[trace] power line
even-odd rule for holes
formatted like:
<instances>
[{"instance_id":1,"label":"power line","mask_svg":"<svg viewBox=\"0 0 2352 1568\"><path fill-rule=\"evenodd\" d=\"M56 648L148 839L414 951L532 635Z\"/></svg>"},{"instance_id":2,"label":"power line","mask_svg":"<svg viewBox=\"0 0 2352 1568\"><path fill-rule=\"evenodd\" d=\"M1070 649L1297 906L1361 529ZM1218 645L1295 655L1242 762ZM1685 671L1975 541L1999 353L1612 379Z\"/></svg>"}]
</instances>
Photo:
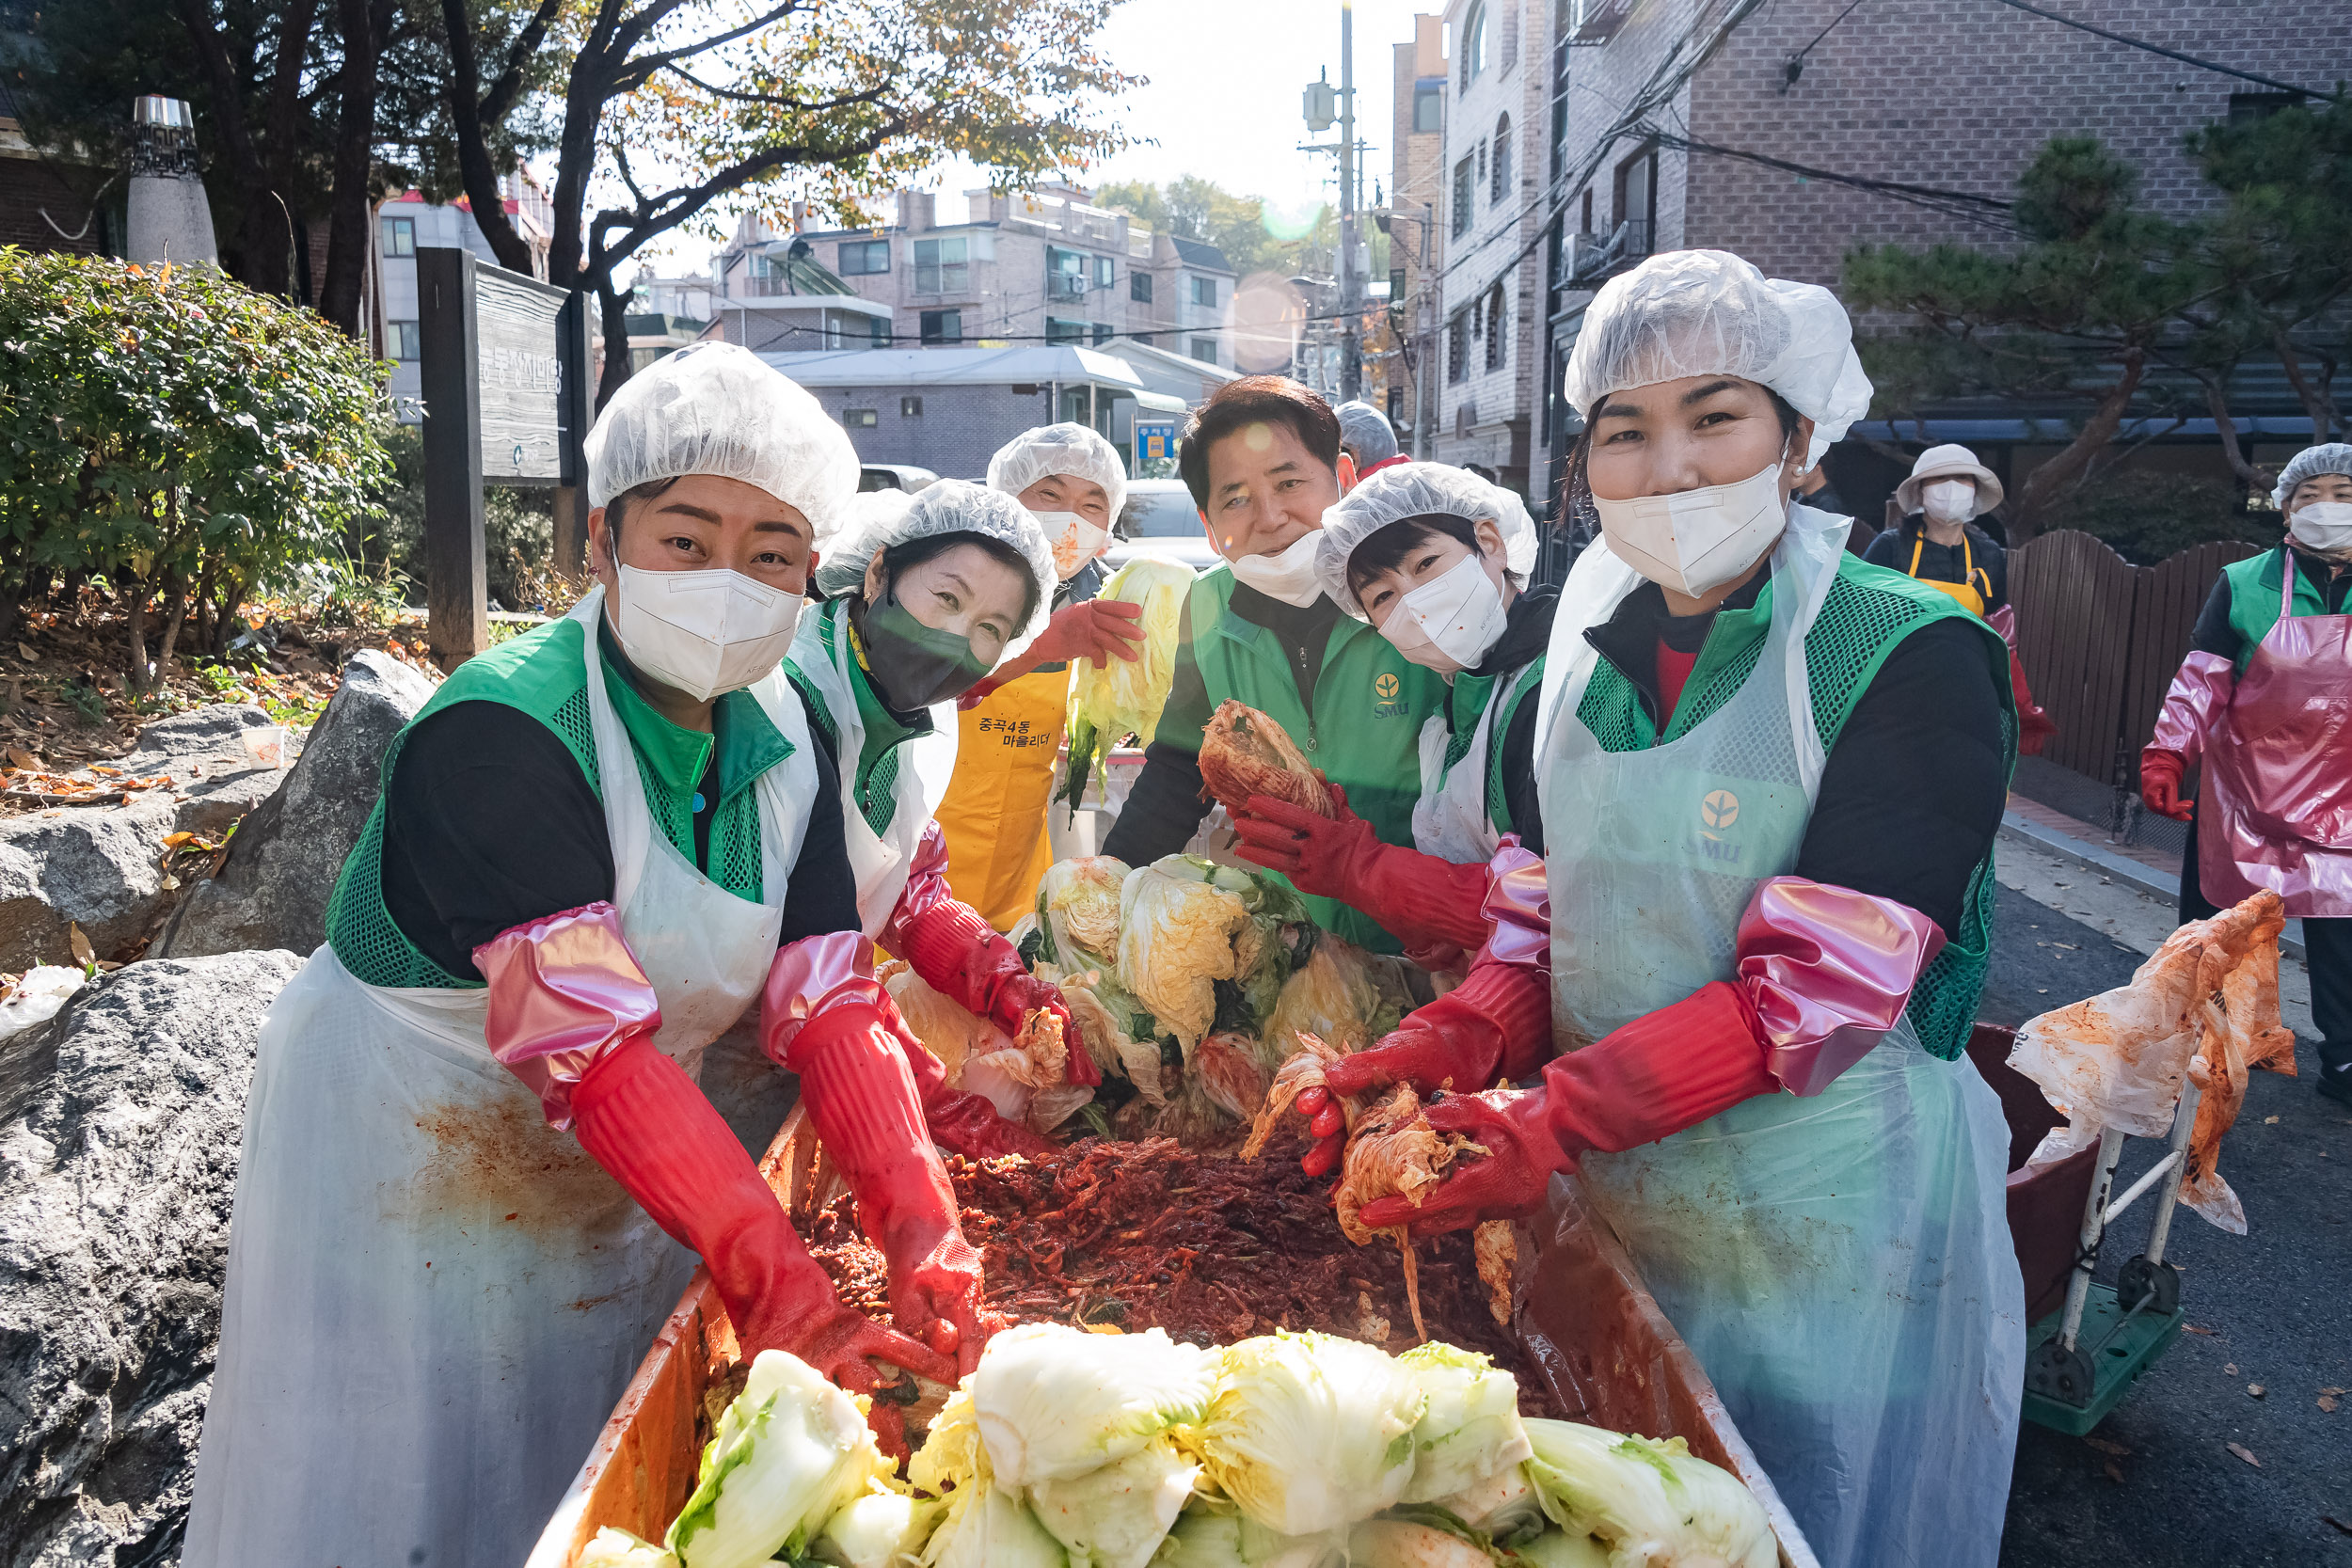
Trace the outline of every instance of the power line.
<instances>
[{"instance_id":1,"label":"power line","mask_svg":"<svg viewBox=\"0 0 2352 1568\"><path fill-rule=\"evenodd\" d=\"M1974 194L1840 173L1748 150L1702 142L1653 128L1645 138L1667 150L1727 158L1789 172L1808 181L1820 181L1885 197L2013 234L2019 231L2009 215L2012 203Z\"/></svg>"},{"instance_id":2,"label":"power line","mask_svg":"<svg viewBox=\"0 0 2352 1568\"><path fill-rule=\"evenodd\" d=\"M2219 64L2060 15L2022 0L1995 0L2001 5L2132 48L2137 49L2201 69L2306 98L2324 98L2328 95Z\"/></svg>"}]
</instances>

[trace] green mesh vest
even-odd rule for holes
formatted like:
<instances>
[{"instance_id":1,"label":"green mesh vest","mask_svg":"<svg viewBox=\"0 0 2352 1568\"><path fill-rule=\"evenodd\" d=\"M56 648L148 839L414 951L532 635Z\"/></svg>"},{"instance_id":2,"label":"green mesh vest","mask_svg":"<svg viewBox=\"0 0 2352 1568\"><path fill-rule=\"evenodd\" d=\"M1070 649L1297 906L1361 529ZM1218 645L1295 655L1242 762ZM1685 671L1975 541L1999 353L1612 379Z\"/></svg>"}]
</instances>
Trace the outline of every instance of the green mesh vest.
<instances>
[{"instance_id":1,"label":"green mesh vest","mask_svg":"<svg viewBox=\"0 0 2352 1568\"><path fill-rule=\"evenodd\" d=\"M2243 674L2254 650L2269 634L2279 620L2286 550L2284 546L2224 566L2223 573L2231 584L2229 623L2242 641L2235 662L2236 673ZM2292 613L2299 617L2326 612L2322 574L2312 569L2307 562L2298 562Z\"/></svg>"},{"instance_id":2,"label":"green mesh vest","mask_svg":"<svg viewBox=\"0 0 2352 1568\"><path fill-rule=\"evenodd\" d=\"M704 758L715 745L719 753L722 798L712 816L707 873L731 894L756 902L762 895L762 838L754 781L789 752L790 747L747 692L729 692L720 699L715 738L678 729L647 705L601 648L606 691L629 736L650 813L665 838L691 862L695 858L692 799ZM585 686L581 624L565 619L548 623L469 660L451 675L388 749L379 778L388 784L407 736L417 724L455 702L492 701L516 708L543 724L562 740L600 799L603 792ZM381 887L385 807L382 792L334 890L327 915L327 939L343 966L364 983L392 989L480 987L479 976L450 974L407 940L386 909Z\"/></svg>"},{"instance_id":3,"label":"green mesh vest","mask_svg":"<svg viewBox=\"0 0 2352 1568\"><path fill-rule=\"evenodd\" d=\"M1902 639L1935 619L1959 617L1982 631L1989 670L2001 695L2005 770L2013 769L2017 730L2007 648L1998 635L1947 594L1847 553L1805 642L1814 721L1825 752L1835 747L1838 734L1881 665ZM1989 847L1964 895L1963 924L1919 979L1906 1014L1928 1053L1949 1061L1965 1048L1989 966L1990 928L1997 891ZM1754 672L1771 619L1772 589L1769 583L1751 610L1718 613L1662 738L1673 741L1720 708ZM1644 750L1660 739L1636 688L1605 658L1598 661L1576 715L1606 752Z\"/></svg>"}]
</instances>

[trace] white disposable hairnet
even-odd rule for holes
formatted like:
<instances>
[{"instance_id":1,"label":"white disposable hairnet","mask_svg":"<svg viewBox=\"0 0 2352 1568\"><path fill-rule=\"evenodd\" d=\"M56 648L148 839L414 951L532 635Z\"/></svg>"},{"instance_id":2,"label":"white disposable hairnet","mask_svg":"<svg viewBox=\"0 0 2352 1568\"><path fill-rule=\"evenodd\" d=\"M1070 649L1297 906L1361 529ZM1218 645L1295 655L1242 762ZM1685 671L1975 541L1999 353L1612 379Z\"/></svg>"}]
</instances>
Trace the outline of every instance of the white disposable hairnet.
<instances>
[{"instance_id":1,"label":"white disposable hairnet","mask_svg":"<svg viewBox=\"0 0 2352 1568\"><path fill-rule=\"evenodd\" d=\"M608 403L585 438L589 503L593 509L641 484L690 475L714 475L750 483L803 513L819 545L841 529L859 483L860 462L848 436L809 393L739 344L697 343L665 356L632 375Z\"/></svg>"},{"instance_id":2,"label":"white disposable hairnet","mask_svg":"<svg viewBox=\"0 0 2352 1568\"><path fill-rule=\"evenodd\" d=\"M965 481L941 480L924 488L904 507L861 499L861 524L823 555L817 573L817 588L829 598L858 589L874 556L893 546L946 534L968 534L1009 545L1022 557L1037 588L1035 613L1015 636L1025 638L1046 619L1058 579L1047 537L1035 516L1011 495Z\"/></svg>"},{"instance_id":3,"label":"white disposable hairnet","mask_svg":"<svg viewBox=\"0 0 2352 1568\"><path fill-rule=\"evenodd\" d=\"M1399 447L1394 429L1388 419L1375 406L1360 401L1350 401L1338 405L1334 410L1341 426L1343 446L1354 452L1359 468L1398 455Z\"/></svg>"},{"instance_id":4,"label":"white disposable hairnet","mask_svg":"<svg viewBox=\"0 0 2352 1568\"><path fill-rule=\"evenodd\" d=\"M1089 481L1101 486L1108 500L1108 516L1115 523L1124 504L1127 479L1124 465L1117 449L1104 437L1086 425L1065 421L1033 429L1017 436L997 451L989 461L987 485L1016 497L1042 479L1058 474Z\"/></svg>"},{"instance_id":5,"label":"white disposable hairnet","mask_svg":"<svg viewBox=\"0 0 2352 1568\"><path fill-rule=\"evenodd\" d=\"M1729 375L1768 387L1815 423L1806 461L1808 467L1867 410L1872 388L1852 346L1851 323L1836 296L1820 286L1766 278L1755 265L1726 251L1689 250L1655 255L1605 283L1587 310L1565 372L1565 396L1589 420L1602 397L1692 375Z\"/></svg>"},{"instance_id":6,"label":"white disposable hairnet","mask_svg":"<svg viewBox=\"0 0 2352 1568\"><path fill-rule=\"evenodd\" d=\"M2352 444L2328 443L2307 448L2296 454L2281 470L2273 494L2274 504L2283 511L2295 489L2306 480L2320 475L2352 475Z\"/></svg>"},{"instance_id":7,"label":"white disposable hairnet","mask_svg":"<svg viewBox=\"0 0 2352 1568\"><path fill-rule=\"evenodd\" d=\"M1538 545L1536 529L1522 500L1515 494L1452 465L1412 461L1384 468L1359 483L1324 515L1316 562L1318 578L1327 595L1352 617L1367 619L1346 579L1348 561L1369 537L1395 522L1432 515L1495 523L1503 542L1505 568L1523 577L1534 565Z\"/></svg>"}]
</instances>

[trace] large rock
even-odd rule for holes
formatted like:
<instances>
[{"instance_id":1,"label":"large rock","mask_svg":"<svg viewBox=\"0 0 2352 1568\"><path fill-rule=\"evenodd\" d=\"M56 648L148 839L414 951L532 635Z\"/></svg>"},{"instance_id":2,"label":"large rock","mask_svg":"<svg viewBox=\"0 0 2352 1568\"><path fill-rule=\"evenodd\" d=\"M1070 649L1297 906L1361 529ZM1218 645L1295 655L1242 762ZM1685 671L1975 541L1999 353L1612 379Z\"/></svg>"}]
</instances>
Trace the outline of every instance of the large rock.
<instances>
[{"instance_id":1,"label":"large rock","mask_svg":"<svg viewBox=\"0 0 2352 1568\"><path fill-rule=\"evenodd\" d=\"M278 790L243 821L220 874L189 889L152 952L157 957L182 958L279 946L307 954L324 940L327 906L340 870L363 829L376 799L383 758L391 740L432 695L433 686L422 674L387 655L369 649L350 657L340 689L306 740L300 758Z\"/></svg>"},{"instance_id":2,"label":"large rock","mask_svg":"<svg viewBox=\"0 0 2352 1568\"><path fill-rule=\"evenodd\" d=\"M134 751L111 765L141 777L168 774L174 783L115 806L61 806L0 820L0 970L21 972L40 962L71 963L69 926L78 924L101 958L121 951L147 936L170 902L162 866L166 836L181 830L214 838L271 796L288 777L280 758L294 748L260 706L221 704L162 719L145 727Z\"/></svg>"},{"instance_id":3,"label":"large rock","mask_svg":"<svg viewBox=\"0 0 2352 1568\"><path fill-rule=\"evenodd\" d=\"M141 961L108 976L56 1018L0 1043L0 1563L12 1568L132 1567L173 1559L190 1498L194 1464L216 1344L230 1211L257 1029L267 1007L300 963L291 952L246 952L184 962Z\"/></svg>"}]
</instances>

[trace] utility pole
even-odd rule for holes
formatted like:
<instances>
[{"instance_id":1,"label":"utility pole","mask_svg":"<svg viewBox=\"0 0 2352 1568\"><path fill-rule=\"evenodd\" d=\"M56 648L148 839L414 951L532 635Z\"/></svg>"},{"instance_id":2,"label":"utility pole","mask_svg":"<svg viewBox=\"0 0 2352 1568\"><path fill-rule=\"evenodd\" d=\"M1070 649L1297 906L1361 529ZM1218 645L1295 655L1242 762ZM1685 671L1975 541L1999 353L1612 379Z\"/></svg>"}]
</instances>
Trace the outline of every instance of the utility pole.
<instances>
[{"instance_id":1,"label":"utility pole","mask_svg":"<svg viewBox=\"0 0 2352 1568\"><path fill-rule=\"evenodd\" d=\"M1341 319L1341 359L1339 376L1341 402L1361 398L1361 357L1362 281L1357 270L1358 224L1357 170L1352 49L1353 0L1342 0L1341 32L1340 138L1340 254L1337 271Z\"/></svg>"}]
</instances>

